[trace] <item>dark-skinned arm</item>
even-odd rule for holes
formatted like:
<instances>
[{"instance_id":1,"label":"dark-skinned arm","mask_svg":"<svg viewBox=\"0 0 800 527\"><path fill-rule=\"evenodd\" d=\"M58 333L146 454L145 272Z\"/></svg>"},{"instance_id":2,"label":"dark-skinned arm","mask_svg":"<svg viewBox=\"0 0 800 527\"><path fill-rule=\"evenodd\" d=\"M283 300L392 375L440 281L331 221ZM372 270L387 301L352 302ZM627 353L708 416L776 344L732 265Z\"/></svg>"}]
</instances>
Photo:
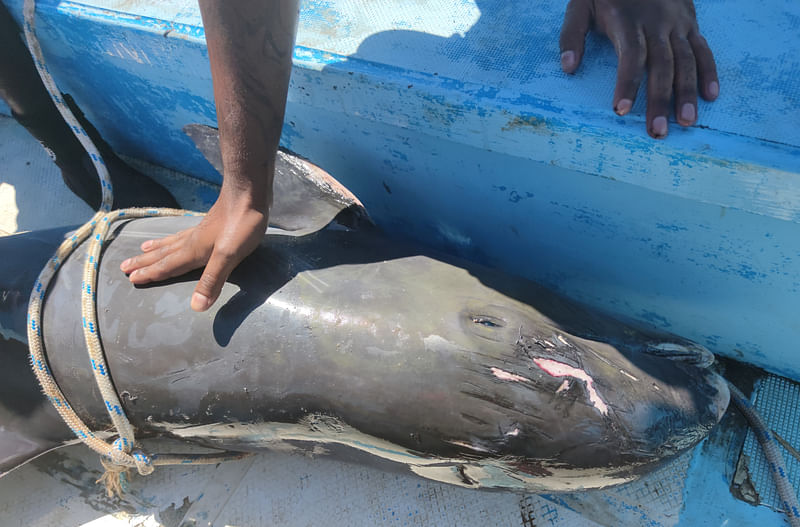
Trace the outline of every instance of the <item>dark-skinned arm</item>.
<instances>
[{"instance_id":1,"label":"dark-skinned arm","mask_svg":"<svg viewBox=\"0 0 800 527\"><path fill-rule=\"evenodd\" d=\"M671 101L674 95L676 121L683 126L691 126L697 121L697 96L698 88L703 98L712 102L719 96L719 85L714 58L706 40L699 32L693 0L570 0L561 33L560 42L562 69L567 73L574 73L581 62L586 34L592 26L607 36L613 44L618 58L617 79L613 102L614 111L621 116L627 114L631 109L645 69L648 73L647 92L647 131L653 138L660 139L667 135Z\"/></svg>"},{"instance_id":2,"label":"dark-skinned arm","mask_svg":"<svg viewBox=\"0 0 800 527\"><path fill-rule=\"evenodd\" d=\"M191 298L191 309L204 312L215 302L232 270L260 244L267 228L277 150L283 122L299 8L299 0L199 0L211 67L224 172L220 195L203 220L195 227L165 238L145 241L141 247L143 253L124 261L121 268L134 284L144 284L180 275L197 268L206 266Z\"/></svg>"}]
</instances>

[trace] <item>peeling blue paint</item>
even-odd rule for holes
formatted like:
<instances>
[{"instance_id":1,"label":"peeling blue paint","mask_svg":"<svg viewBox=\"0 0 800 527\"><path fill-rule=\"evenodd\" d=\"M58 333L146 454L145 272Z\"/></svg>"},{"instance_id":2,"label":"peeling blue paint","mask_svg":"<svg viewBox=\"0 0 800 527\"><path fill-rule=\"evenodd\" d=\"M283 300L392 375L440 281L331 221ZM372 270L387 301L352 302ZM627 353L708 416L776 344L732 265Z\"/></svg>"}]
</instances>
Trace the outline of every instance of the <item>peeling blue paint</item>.
<instances>
[{"instance_id":1,"label":"peeling blue paint","mask_svg":"<svg viewBox=\"0 0 800 527\"><path fill-rule=\"evenodd\" d=\"M204 30L202 26L198 26L171 22L160 19L138 15L130 15L119 11L97 8L75 2L61 1L55 6L59 13L69 17L82 18L92 21L101 21L115 26L124 27L161 34L163 36L181 36L190 37L205 42Z\"/></svg>"},{"instance_id":2,"label":"peeling blue paint","mask_svg":"<svg viewBox=\"0 0 800 527\"><path fill-rule=\"evenodd\" d=\"M649 322L655 326L663 328L667 328L672 327L668 319L654 312L650 311L643 311L639 313L638 318L645 321Z\"/></svg>"},{"instance_id":3,"label":"peeling blue paint","mask_svg":"<svg viewBox=\"0 0 800 527\"><path fill-rule=\"evenodd\" d=\"M660 224L655 224L657 228L662 230L674 232L687 231L689 230L685 227L677 225L672 225Z\"/></svg>"}]
</instances>

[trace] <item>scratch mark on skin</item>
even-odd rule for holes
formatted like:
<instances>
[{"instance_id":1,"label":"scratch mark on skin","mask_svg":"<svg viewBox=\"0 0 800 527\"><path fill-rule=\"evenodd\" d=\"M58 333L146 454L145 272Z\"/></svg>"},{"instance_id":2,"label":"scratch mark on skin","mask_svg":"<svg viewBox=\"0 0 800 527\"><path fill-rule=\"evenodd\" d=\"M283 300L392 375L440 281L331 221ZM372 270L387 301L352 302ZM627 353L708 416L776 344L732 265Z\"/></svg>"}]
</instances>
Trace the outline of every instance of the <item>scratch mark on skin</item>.
<instances>
[{"instance_id":1,"label":"scratch mark on skin","mask_svg":"<svg viewBox=\"0 0 800 527\"><path fill-rule=\"evenodd\" d=\"M451 440L447 442L453 445L458 446L469 449L474 451L486 453L491 453L492 451L479 446L474 445L467 443L463 441L455 441Z\"/></svg>"},{"instance_id":2,"label":"scratch mark on skin","mask_svg":"<svg viewBox=\"0 0 800 527\"><path fill-rule=\"evenodd\" d=\"M631 374L627 372L622 369L620 369L619 372L634 381L638 381L639 379Z\"/></svg>"},{"instance_id":3,"label":"scratch mark on skin","mask_svg":"<svg viewBox=\"0 0 800 527\"><path fill-rule=\"evenodd\" d=\"M326 289L330 287L328 283L323 280L315 275L310 271L308 270L297 276L299 276L303 278L319 292L322 293L319 289L312 284L312 280L317 284L321 286Z\"/></svg>"},{"instance_id":4,"label":"scratch mark on skin","mask_svg":"<svg viewBox=\"0 0 800 527\"><path fill-rule=\"evenodd\" d=\"M519 428L514 428L513 430L506 433L505 435L508 436L514 437L518 436L520 432Z\"/></svg>"},{"instance_id":5,"label":"scratch mark on skin","mask_svg":"<svg viewBox=\"0 0 800 527\"><path fill-rule=\"evenodd\" d=\"M496 377L501 380L512 381L516 382L529 381L529 379L506 371L492 366L491 371Z\"/></svg>"},{"instance_id":6,"label":"scratch mark on skin","mask_svg":"<svg viewBox=\"0 0 800 527\"><path fill-rule=\"evenodd\" d=\"M607 415L608 411L608 406L600 397L595 388L593 379L583 370L554 360L541 358L537 358L533 360L540 368L548 374L554 377L571 377L585 382L590 400L594 407L598 409L602 415Z\"/></svg>"},{"instance_id":7,"label":"scratch mark on skin","mask_svg":"<svg viewBox=\"0 0 800 527\"><path fill-rule=\"evenodd\" d=\"M570 381L565 379L558 389L557 388L556 393L560 393L569 389L570 385Z\"/></svg>"},{"instance_id":8,"label":"scratch mark on skin","mask_svg":"<svg viewBox=\"0 0 800 527\"><path fill-rule=\"evenodd\" d=\"M307 306L292 302L288 302L274 296L267 298L267 304L271 305L279 309L283 309L293 314L297 314L304 317L311 318L317 317L321 320L325 322L338 325L345 324L364 327L373 334L377 331L375 323L370 320L364 318L346 315L329 311L319 311ZM307 282L313 287L313 283Z\"/></svg>"},{"instance_id":9,"label":"scratch mark on skin","mask_svg":"<svg viewBox=\"0 0 800 527\"><path fill-rule=\"evenodd\" d=\"M570 345L568 341L561 335L558 335L558 340L563 343L563 344L568 346Z\"/></svg>"},{"instance_id":10,"label":"scratch mark on skin","mask_svg":"<svg viewBox=\"0 0 800 527\"><path fill-rule=\"evenodd\" d=\"M307 273L301 273L296 276L300 279L301 279L310 286L318 293L322 294L323 292L319 287L306 276L304 275Z\"/></svg>"}]
</instances>

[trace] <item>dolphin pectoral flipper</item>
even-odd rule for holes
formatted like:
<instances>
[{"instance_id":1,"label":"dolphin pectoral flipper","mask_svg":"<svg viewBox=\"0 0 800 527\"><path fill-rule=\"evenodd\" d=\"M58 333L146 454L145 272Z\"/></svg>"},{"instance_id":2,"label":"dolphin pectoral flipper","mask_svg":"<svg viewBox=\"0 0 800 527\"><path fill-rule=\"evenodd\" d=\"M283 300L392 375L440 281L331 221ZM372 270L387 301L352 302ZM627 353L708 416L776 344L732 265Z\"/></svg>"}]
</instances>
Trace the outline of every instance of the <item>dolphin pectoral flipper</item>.
<instances>
[{"instance_id":1,"label":"dolphin pectoral flipper","mask_svg":"<svg viewBox=\"0 0 800 527\"><path fill-rule=\"evenodd\" d=\"M365 209L357 197L325 171L292 152L280 150L277 157L273 187L276 198L270 211L270 225L282 229L292 235L299 236L318 231L334 221L349 228L361 228L374 225ZM224 172L217 129L206 125L196 124L185 125L183 130L193 141L198 149L215 169L221 174Z\"/></svg>"}]
</instances>

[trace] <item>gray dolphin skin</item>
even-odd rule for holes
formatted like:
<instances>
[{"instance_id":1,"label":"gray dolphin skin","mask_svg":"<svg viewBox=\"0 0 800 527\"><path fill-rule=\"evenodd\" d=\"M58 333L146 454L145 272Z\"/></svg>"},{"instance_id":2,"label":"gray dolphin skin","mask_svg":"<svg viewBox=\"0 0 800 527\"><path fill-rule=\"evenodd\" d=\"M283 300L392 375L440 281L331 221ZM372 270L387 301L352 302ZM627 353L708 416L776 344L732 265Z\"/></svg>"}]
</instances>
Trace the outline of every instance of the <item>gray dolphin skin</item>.
<instances>
[{"instance_id":1,"label":"gray dolphin skin","mask_svg":"<svg viewBox=\"0 0 800 527\"><path fill-rule=\"evenodd\" d=\"M328 455L468 487L553 492L598 488L630 481L698 443L720 419L730 399L726 383L708 367L714 359L704 348L674 336L625 324L572 302L529 281L388 238L372 226L357 200L334 183L313 186L319 193L278 209L263 244L235 270L210 312L192 313L188 303L199 273L147 287L134 287L118 268L122 260L137 252L142 240L174 233L199 221L189 217L141 219L120 223L105 249L99 272L97 297L99 329L111 377L139 437L165 435L212 447L243 451L277 449ZM29 368L25 334L27 300L34 279L68 229L59 229L0 238L0 274L0 423L0 474L42 453L74 439L45 398ZM42 327L51 370L74 409L97 431L109 428L107 413L91 374L83 340L79 300L82 260L80 252L63 264L47 296ZM290 170L279 167L275 182L308 197L308 170ZM309 166L285 154L290 166Z\"/></svg>"}]
</instances>

